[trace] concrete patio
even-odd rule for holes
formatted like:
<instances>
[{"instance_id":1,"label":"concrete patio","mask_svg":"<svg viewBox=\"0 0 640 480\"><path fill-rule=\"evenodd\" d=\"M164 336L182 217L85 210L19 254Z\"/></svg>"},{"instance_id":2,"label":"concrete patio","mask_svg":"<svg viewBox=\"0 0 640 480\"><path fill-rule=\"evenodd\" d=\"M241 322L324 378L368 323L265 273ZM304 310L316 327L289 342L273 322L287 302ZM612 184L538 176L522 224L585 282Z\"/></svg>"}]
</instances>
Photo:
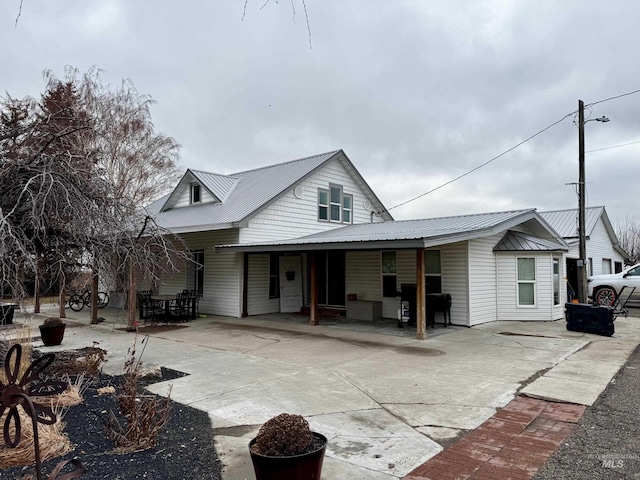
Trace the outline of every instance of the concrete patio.
<instances>
[{"instance_id":1,"label":"concrete patio","mask_svg":"<svg viewBox=\"0 0 640 480\"><path fill-rule=\"evenodd\" d=\"M142 361L184 372L188 376L153 385L152 391L165 396L171 383L173 400L208 412L215 435L216 448L225 466L225 480L254 479L247 444L264 421L282 412L303 414L314 428L329 438L323 473L324 479L399 479L432 457L456 438L477 427L512 400L516 394L590 406L640 341L640 318L617 318L615 335L610 338L566 331L565 322L496 322L468 329L462 327L429 329L427 341L415 340L410 329L398 329L391 320L388 327L336 320L311 328L302 317L270 315L240 319L217 317L200 318L177 329L150 334L146 339ZM121 310L107 309L100 311L106 322L89 326L87 310L70 315L63 345L41 349L49 351L86 347L96 341L110 354L105 373L121 373L126 352L137 336L122 331L126 315ZM31 319L35 336L41 320ZM34 315L26 315L17 322L27 321Z\"/></svg>"}]
</instances>

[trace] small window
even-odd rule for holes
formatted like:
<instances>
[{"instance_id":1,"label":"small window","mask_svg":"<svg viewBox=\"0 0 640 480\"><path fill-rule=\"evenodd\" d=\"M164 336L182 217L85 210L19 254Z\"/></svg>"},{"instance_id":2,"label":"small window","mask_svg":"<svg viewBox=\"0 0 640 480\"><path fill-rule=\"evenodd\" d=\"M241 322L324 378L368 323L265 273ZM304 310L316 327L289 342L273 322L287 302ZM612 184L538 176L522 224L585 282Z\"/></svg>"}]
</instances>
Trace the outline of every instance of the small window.
<instances>
[{"instance_id":1,"label":"small window","mask_svg":"<svg viewBox=\"0 0 640 480\"><path fill-rule=\"evenodd\" d=\"M553 276L552 280L553 284L553 302L554 306L560 305L560 258L553 258Z\"/></svg>"},{"instance_id":2,"label":"small window","mask_svg":"<svg viewBox=\"0 0 640 480\"><path fill-rule=\"evenodd\" d=\"M603 258L602 261L602 274L611 274L612 272L612 263L611 259Z\"/></svg>"},{"instance_id":3,"label":"small window","mask_svg":"<svg viewBox=\"0 0 640 480\"><path fill-rule=\"evenodd\" d=\"M342 219L343 223L352 223L352 209L353 197L350 195L343 195L343 200Z\"/></svg>"},{"instance_id":4,"label":"small window","mask_svg":"<svg viewBox=\"0 0 640 480\"><path fill-rule=\"evenodd\" d=\"M329 191L322 189L318 189L318 216L319 220L328 221L329 217L328 215L329 205Z\"/></svg>"},{"instance_id":5,"label":"small window","mask_svg":"<svg viewBox=\"0 0 640 480\"><path fill-rule=\"evenodd\" d=\"M616 262L618 261L614 262L614 266L615 272L613 273L618 273L622 272L623 268L622 262Z\"/></svg>"},{"instance_id":6,"label":"small window","mask_svg":"<svg viewBox=\"0 0 640 480\"><path fill-rule=\"evenodd\" d=\"M594 275L593 264L593 258L588 258L588 266L587 275L590 276Z\"/></svg>"},{"instance_id":7,"label":"small window","mask_svg":"<svg viewBox=\"0 0 640 480\"><path fill-rule=\"evenodd\" d=\"M381 266L383 297L397 297L397 276L396 253L395 251L383 251L381 255Z\"/></svg>"},{"instance_id":8,"label":"small window","mask_svg":"<svg viewBox=\"0 0 640 480\"><path fill-rule=\"evenodd\" d=\"M279 298L279 254L274 253L270 253L269 264L269 299Z\"/></svg>"},{"instance_id":9,"label":"small window","mask_svg":"<svg viewBox=\"0 0 640 480\"><path fill-rule=\"evenodd\" d=\"M425 292L428 294L438 294L442 293L441 255L441 250L427 250L424 252L425 274Z\"/></svg>"},{"instance_id":10,"label":"small window","mask_svg":"<svg viewBox=\"0 0 640 480\"><path fill-rule=\"evenodd\" d=\"M535 301L536 276L535 274L535 258L517 258L517 264L518 306L535 306Z\"/></svg>"},{"instance_id":11,"label":"small window","mask_svg":"<svg viewBox=\"0 0 640 480\"><path fill-rule=\"evenodd\" d=\"M190 187L190 202L191 204L200 203L201 201L201 188L199 184L192 184Z\"/></svg>"}]
</instances>

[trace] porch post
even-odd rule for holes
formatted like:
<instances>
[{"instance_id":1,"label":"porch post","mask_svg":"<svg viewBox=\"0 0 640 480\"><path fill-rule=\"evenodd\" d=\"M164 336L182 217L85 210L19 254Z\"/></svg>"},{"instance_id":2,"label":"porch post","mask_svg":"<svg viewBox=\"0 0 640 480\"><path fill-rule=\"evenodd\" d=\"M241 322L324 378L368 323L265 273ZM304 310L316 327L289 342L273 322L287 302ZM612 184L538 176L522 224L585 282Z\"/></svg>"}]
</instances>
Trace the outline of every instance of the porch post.
<instances>
[{"instance_id":1,"label":"porch post","mask_svg":"<svg viewBox=\"0 0 640 480\"><path fill-rule=\"evenodd\" d=\"M416 306L416 339L422 340L426 339L426 299L424 253L424 249L421 248L416 250L416 293L417 297Z\"/></svg>"},{"instance_id":2,"label":"porch post","mask_svg":"<svg viewBox=\"0 0 640 480\"><path fill-rule=\"evenodd\" d=\"M315 326L319 324L319 321L317 317L318 301L318 294L316 257L316 253L313 251L309 252L310 270L310 325Z\"/></svg>"},{"instance_id":3,"label":"porch post","mask_svg":"<svg viewBox=\"0 0 640 480\"><path fill-rule=\"evenodd\" d=\"M241 317L248 317L248 289L249 259L249 255L246 251L243 256L243 279L242 302L242 310Z\"/></svg>"}]
</instances>

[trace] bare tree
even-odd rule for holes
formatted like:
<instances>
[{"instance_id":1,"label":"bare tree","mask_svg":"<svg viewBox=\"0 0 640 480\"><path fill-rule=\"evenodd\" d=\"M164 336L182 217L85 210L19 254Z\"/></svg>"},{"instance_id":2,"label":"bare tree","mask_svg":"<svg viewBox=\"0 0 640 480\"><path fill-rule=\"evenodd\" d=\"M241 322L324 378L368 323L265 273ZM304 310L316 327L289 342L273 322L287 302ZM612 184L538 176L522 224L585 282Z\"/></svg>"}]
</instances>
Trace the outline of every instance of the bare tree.
<instances>
[{"instance_id":1,"label":"bare tree","mask_svg":"<svg viewBox=\"0 0 640 480\"><path fill-rule=\"evenodd\" d=\"M625 218L616 222L615 230L621 247L629 256L631 265L636 264L640 262L640 220L634 216L625 216Z\"/></svg>"},{"instance_id":2,"label":"bare tree","mask_svg":"<svg viewBox=\"0 0 640 480\"><path fill-rule=\"evenodd\" d=\"M39 100L27 98L18 100L8 97L0 103L0 268L2 289L9 286L15 299L20 300L26 295L25 276L32 274L37 282L45 274L63 281L72 273L88 268L114 278L134 267L151 281L157 280L164 271L179 268L179 263L187 257L178 239L158 228L142 209L140 204L156 193L155 187L145 188L143 178L136 176L147 167L136 163L152 162L175 170L175 152L177 145L172 139L154 135L148 111L148 97L137 103L137 95L130 91L124 96L121 90L112 91L95 82L97 73L92 71L80 80L70 74L75 70L67 70L67 80L59 80L49 72L45 75L48 81L45 92ZM155 182L158 176L149 175L148 182ZM125 176L126 171L132 172L133 181ZM129 167L118 170L121 161ZM107 124L120 121L117 126ZM131 326L136 319L128 319Z\"/></svg>"}]
</instances>

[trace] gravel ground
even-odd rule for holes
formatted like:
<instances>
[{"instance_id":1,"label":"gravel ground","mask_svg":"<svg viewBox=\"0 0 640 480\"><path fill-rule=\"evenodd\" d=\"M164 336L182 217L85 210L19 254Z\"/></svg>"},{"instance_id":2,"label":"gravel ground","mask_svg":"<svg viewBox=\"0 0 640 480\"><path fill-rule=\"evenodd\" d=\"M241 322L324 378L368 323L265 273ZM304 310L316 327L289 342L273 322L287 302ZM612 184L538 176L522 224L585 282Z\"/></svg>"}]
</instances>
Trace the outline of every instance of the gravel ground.
<instances>
[{"instance_id":1,"label":"gravel ground","mask_svg":"<svg viewBox=\"0 0 640 480\"><path fill-rule=\"evenodd\" d=\"M117 454L112 452L113 445L104 434L105 424L108 410L117 410L116 398L112 395L97 395L97 388L109 385L117 386L120 382L120 378L103 375L90 385L84 395L85 402L70 409L64 419L66 423L64 431L76 447L71 453L64 457L57 458L45 463L43 469L44 479L55 465L64 459L78 457L87 468L87 473L80 478L88 480L92 479L127 480L142 479L153 480L157 479L168 480L199 479L214 480L221 479L221 466L214 448L212 430L207 413L172 402L169 421L161 434L156 448L128 454ZM17 480L34 469L16 468L0 470L0 479ZM163 369L163 381L181 376L172 371Z\"/></svg>"},{"instance_id":2,"label":"gravel ground","mask_svg":"<svg viewBox=\"0 0 640 480\"><path fill-rule=\"evenodd\" d=\"M536 475L534 480L578 480L587 479L591 480L640 479L640 347L638 347L591 408L587 409L576 429Z\"/></svg>"}]
</instances>

